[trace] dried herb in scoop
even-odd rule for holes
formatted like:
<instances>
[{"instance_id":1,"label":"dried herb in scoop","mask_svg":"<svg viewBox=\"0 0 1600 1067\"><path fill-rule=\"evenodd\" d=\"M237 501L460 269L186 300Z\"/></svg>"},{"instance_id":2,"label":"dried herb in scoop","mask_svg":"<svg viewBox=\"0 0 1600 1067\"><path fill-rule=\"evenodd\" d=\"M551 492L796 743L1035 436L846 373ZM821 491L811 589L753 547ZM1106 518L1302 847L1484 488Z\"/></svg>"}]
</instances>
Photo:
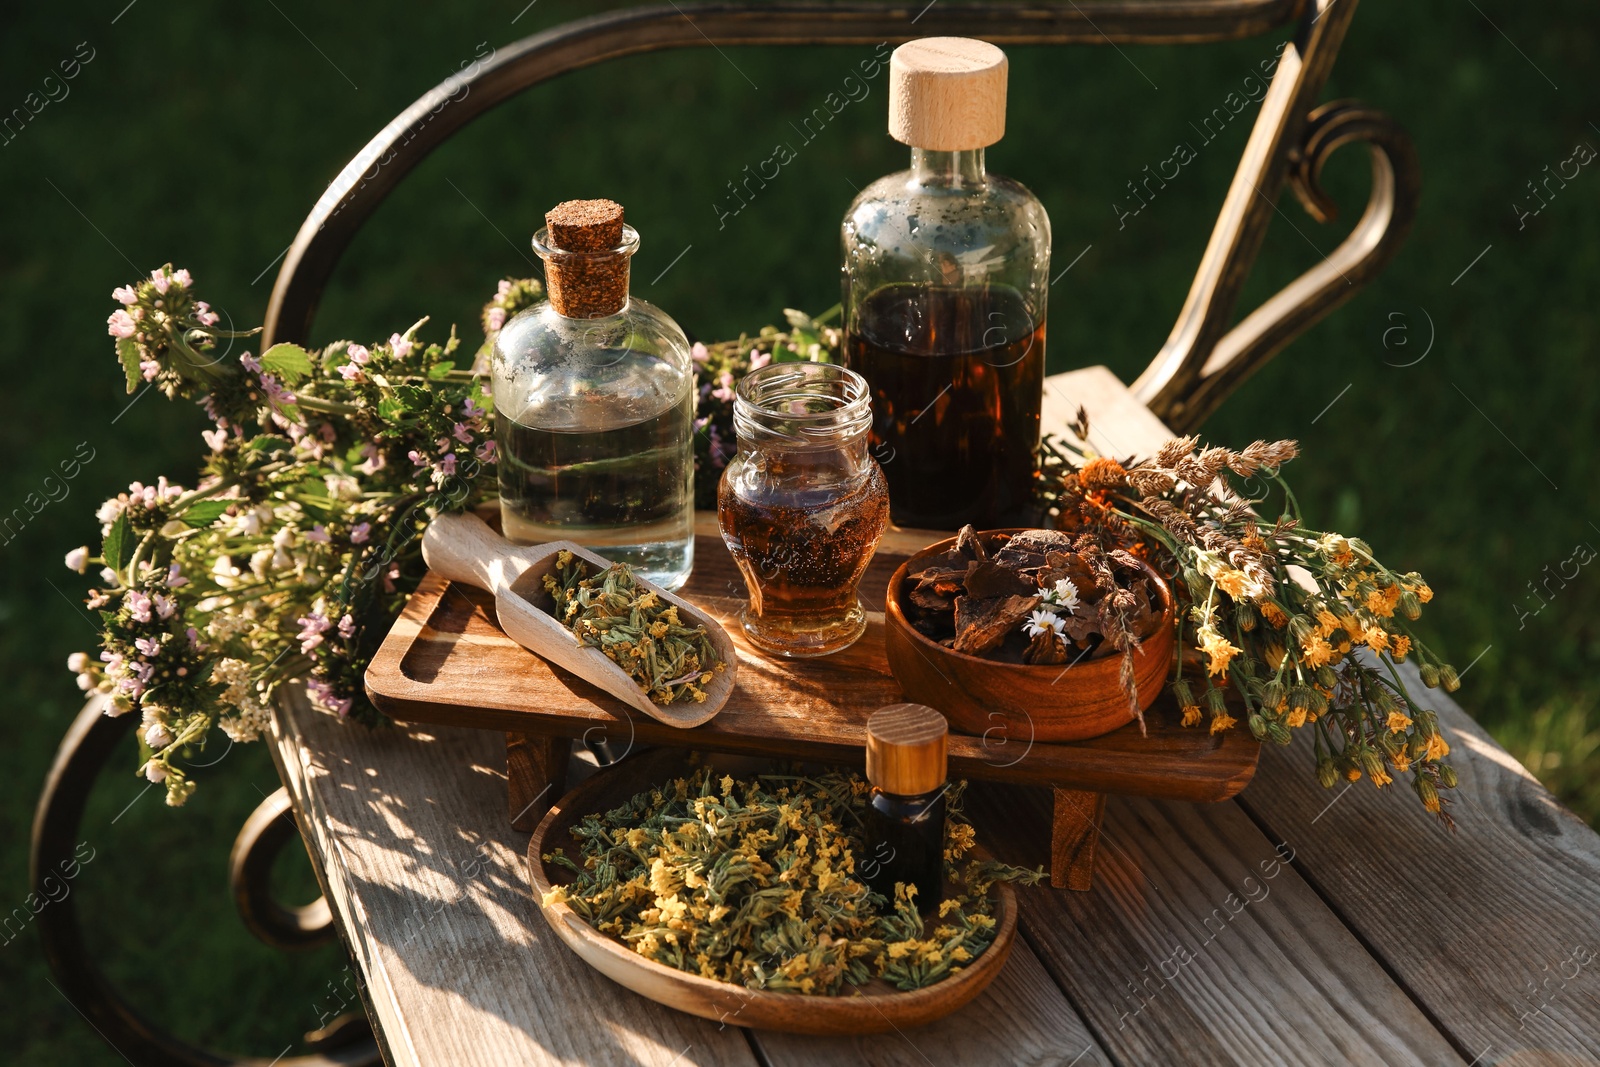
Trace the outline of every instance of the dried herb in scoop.
<instances>
[{"instance_id":1,"label":"dried herb in scoop","mask_svg":"<svg viewBox=\"0 0 1600 1067\"><path fill-rule=\"evenodd\" d=\"M553 602L551 612L584 645L597 648L624 669L657 705L706 701L706 687L715 673L726 669L703 625L683 623L675 605L663 601L655 591L643 588L625 563L615 563L595 576L592 567L568 551L558 552L554 568L544 576L543 585Z\"/></svg>"}]
</instances>

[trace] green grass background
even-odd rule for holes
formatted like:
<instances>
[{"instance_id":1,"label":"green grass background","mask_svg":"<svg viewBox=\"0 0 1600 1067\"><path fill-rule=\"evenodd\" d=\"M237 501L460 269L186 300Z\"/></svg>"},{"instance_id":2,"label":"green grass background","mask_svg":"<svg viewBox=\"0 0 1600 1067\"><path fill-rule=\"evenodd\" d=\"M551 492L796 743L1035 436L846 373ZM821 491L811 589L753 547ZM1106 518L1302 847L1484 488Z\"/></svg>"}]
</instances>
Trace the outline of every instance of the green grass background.
<instances>
[{"instance_id":1,"label":"green grass background","mask_svg":"<svg viewBox=\"0 0 1600 1067\"><path fill-rule=\"evenodd\" d=\"M1369 1L1358 14L1326 94L1376 103L1411 129L1426 173L1422 212L1407 246L1385 275L1248 382L1204 428L1219 443L1295 436L1305 454L1289 471L1313 522L1364 535L1390 564L1424 571L1438 593L1423 626L1468 672L1460 700L1585 818L1600 819L1597 601L1600 567L1587 567L1534 616L1527 595L1584 542L1600 547L1594 486L1600 166L1589 165L1520 231L1512 204L1581 142L1600 147L1595 9L1581 0L1537 4ZM25 839L51 753L81 703L63 661L94 640L62 553L97 536L93 508L135 478L193 480L201 418L152 394L128 409L104 324L111 288L167 260L194 272L203 294L243 325L261 321L279 253L339 167L393 115L481 49L607 6L558 0L350 5L95 2L11 10L0 38L0 112L19 105L84 40L96 57L0 154L0 348L6 368L0 503L14 508L84 441L96 452L69 490L0 551L0 666L7 680L0 715L10 747L0 793L0 913L26 895ZM746 164L756 165L871 49L704 49L625 60L541 86L485 116L410 175L346 254L323 305L315 340L382 337L427 313L476 344L475 309L501 275L530 272L527 238L548 206L572 196L618 198L644 235L634 288L708 339L775 320L784 305L820 310L837 300L837 221L858 186L903 164L904 152L884 135L884 81L839 116L743 213L719 230L714 204ZM1104 363L1130 381L1161 344L1182 300L1247 132L1251 109L1121 230L1110 204L1270 53L1279 37L1186 48L1013 48L1008 138L989 152L991 169L1021 179L1042 198L1055 224L1055 271L1089 249L1051 294L1050 370ZM271 1057L317 1020L319 998L344 964L338 949L284 957L253 942L230 909L224 867L234 831L277 778L260 747L229 752L187 809L171 812L133 776L132 746L97 786L84 834L97 853L74 887L110 976L150 1016L188 1039ZM121 1063L49 984L32 930L0 948L0 1058L19 1063ZM1286 196L1249 285L1248 308L1331 249L1349 221L1318 227ZM1328 183L1351 214L1366 195L1364 153L1349 149L1329 164ZM290 857L280 875L290 895L314 893L304 857Z\"/></svg>"}]
</instances>

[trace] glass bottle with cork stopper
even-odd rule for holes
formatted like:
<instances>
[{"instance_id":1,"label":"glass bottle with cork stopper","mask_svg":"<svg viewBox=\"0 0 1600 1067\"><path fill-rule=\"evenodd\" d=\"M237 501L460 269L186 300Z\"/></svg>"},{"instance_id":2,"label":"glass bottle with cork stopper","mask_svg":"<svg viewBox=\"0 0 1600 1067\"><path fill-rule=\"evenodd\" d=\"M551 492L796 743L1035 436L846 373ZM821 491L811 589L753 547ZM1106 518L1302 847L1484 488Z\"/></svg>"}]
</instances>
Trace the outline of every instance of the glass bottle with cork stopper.
<instances>
[{"instance_id":1,"label":"glass bottle with cork stopper","mask_svg":"<svg viewBox=\"0 0 1600 1067\"><path fill-rule=\"evenodd\" d=\"M641 577L671 590L686 582L693 563L693 455L694 375L689 343L680 327L660 309L629 295L629 261L639 245L639 234L623 221L623 207L609 200L566 201L550 211L532 246L545 263L548 300L520 312L505 324L496 341L492 364L503 532L520 545L568 538L614 561L628 563Z\"/></svg>"},{"instance_id":2,"label":"glass bottle with cork stopper","mask_svg":"<svg viewBox=\"0 0 1600 1067\"><path fill-rule=\"evenodd\" d=\"M952 529L971 521L981 528L1015 524L1029 502L1039 433L1045 357L1045 325L1051 238L1049 220L1041 203L1020 183L986 172L985 149L1004 135L1007 59L999 47L965 38L926 38L900 46L890 59L889 133L912 148L910 169L880 179L859 193L842 225L846 362L871 383L874 420L872 443L888 478L893 519L898 525Z\"/></svg>"},{"instance_id":3,"label":"glass bottle with cork stopper","mask_svg":"<svg viewBox=\"0 0 1600 1067\"><path fill-rule=\"evenodd\" d=\"M943 856L945 831L948 725L940 712L921 704L895 704L875 711L867 721L866 774L871 789L864 821L865 850L855 869L872 889L893 903L896 882L915 887L915 905L924 914L937 907L943 896Z\"/></svg>"}]
</instances>

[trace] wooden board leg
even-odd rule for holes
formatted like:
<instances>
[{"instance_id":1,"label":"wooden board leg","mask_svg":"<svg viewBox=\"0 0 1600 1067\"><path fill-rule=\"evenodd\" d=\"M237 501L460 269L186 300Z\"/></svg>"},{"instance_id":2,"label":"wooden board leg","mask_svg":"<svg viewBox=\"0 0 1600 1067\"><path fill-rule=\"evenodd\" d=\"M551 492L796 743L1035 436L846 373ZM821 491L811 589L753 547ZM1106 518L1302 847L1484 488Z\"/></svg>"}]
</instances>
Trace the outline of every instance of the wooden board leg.
<instances>
[{"instance_id":1,"label":"wooden board leg","mask_svg":"<svg viewBox=\"0 0 1600 1067\"><path fill-rule=\"evenodd\" d=\"M1053 888L1065 888L1077 891L1089 891L1091 885L1097 847L1105 806L1106 794L1054 788L1050 882Z\"/></svg>"},{"instance_id":2,"label":"wooden board leg","mask_svg":"<svg viewBox=\"0 0 1600 1067\"><path fill-rule=\"evenodd\" d=\"M525 832L534 830L545 813L565 791L565 779L571 744L569 739L510 732L506 732L507 761L508 815L514 829Z\"/></svg>"}]
</instances>

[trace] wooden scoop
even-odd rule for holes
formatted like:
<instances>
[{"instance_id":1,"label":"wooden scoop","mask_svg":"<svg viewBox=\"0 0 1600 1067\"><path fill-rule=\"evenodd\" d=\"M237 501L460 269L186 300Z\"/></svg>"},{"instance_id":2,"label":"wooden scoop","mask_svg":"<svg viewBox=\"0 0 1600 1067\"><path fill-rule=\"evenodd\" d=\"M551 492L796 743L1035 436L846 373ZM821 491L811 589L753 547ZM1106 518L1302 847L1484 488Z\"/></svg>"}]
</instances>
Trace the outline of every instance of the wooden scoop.
<instances>
[{"instance_id":1,"label":"wooden scoop","mask_svg":"<svg viewBox=\"0 0 1600 1067\"><path fill-rule=\"evenodd\" d=\"M493 592L499 625L512 639L547 661L572 672L655 719L676 727L695 727L709 720L723 707L733 689L738 657L731 638L714 619L692 604L636 576L639 585L677 607L684 624L703 626L724 667L705 687L707 700L663 706L654 702L625 671L596 648L579 644L574 634L535 603L548 600L541 581L561 551L569 551L604 571L611 562L567 540L532 546L514 546L473 514L443 514L432 519L423 537L423 556L429 567L443 577Z\"/></svg>"}]
</instances>

